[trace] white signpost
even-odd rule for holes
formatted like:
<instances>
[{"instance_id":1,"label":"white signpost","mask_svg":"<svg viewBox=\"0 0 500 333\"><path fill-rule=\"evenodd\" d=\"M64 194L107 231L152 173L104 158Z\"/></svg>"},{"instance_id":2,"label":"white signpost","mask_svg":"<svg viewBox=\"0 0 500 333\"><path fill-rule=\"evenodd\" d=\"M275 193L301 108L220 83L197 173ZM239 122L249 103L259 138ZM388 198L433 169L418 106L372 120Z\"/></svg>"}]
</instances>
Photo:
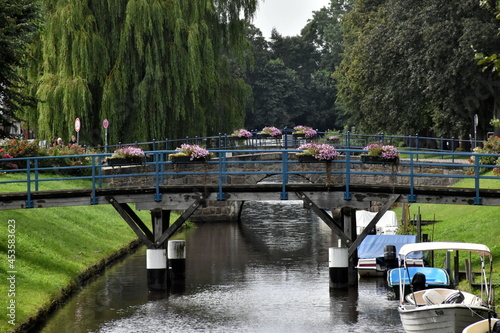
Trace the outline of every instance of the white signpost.
<instances>
[{"instance_id":1,"label":"white signpost","mask_svg":"<svg viewBox=\"0 0 500 333\"><path fill-rule=\"evenodd\" d=\"M105 151L107 154L108 150L108 130L109 122L106 118L103 122L103 126L105 130Z\"/></svg>"}]
</instances>

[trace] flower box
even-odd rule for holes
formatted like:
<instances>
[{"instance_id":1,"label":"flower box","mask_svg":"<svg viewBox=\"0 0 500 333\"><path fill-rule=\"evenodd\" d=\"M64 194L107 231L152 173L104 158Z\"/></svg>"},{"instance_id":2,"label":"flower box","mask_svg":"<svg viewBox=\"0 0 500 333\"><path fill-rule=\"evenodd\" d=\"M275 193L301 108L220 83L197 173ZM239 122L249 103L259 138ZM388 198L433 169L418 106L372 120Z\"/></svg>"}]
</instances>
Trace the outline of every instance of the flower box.
<instances>
[{"instance_id":1,"label":"flower box","mask_svg":"<svg viewBox=\"0 0 500 333\"><path fill-rule=\"evenodd\" d=\"M383 158L379 156L361 155L361 161L362 163L373 164L395 164L399 162L399 158L396 157L391 159Z\"/></svg>"},{"instance_id":2,"label":"flower box","mask_svg":"<svg viewBox=\"0 0 500 333\"><path fill-rule=\"evenodd\" d=\"M314 156L310 155L299 155L298 158L299 162L302 163L321 163L330 162L335 159L333 158L328 160L324 160L316 159Z\"/></svg>"},{"instance_id":3,"label":"flower box","mask_svg":"<svg viewBox=\"0 0 500 333\"><path fill-rule=\"evenodd\" d=\"M203 157L195 158L191 160L191 157L189 156L172 156L170 160L171 160L172 163L181 164L189 164L200 163L204 163L208 162L209 158L207 157Z\"/></svg>"},{"instance_id":4,"label":"flower box","mask_svg":"<svg viewBox=\"0 0 500 333\"><path fill-rule=\"evenodd\" d=\"M119 166L136 165L140 165L144 163L144 158L140 157L135 157L137 158L109 158L106 163L110 166Z\"/></svg>"},{"instance_id":5,"label":"flower box","mask_svg":"<svg viewBox=\"0 0 500 333\"><path fill-rule=\"evenodd\" d=\"M305 138L306 134L304 133L292 133L292 137L295 138Z\"/></svg>"},{"instance_id":6,"label":"flower box","mask_svg":"<svg viewBox=\"0 0 500 333\"><path fill-rule=\"evenodd\" d=\"M257 137L260 139L272 138L271 137L271 135L266 133L257 133Z\"/></svg>"}]
</instances>

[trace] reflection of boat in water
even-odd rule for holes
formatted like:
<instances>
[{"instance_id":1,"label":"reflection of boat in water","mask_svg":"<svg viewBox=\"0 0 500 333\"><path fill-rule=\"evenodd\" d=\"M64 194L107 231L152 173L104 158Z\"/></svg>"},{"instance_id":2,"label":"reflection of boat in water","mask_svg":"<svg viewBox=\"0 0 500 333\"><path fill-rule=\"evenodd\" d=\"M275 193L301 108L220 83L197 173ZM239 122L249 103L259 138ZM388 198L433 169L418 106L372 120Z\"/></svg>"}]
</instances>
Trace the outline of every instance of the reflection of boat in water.
<instances>
[{"instance_id":1,"label":"reflection of boat in water","mask_svg":"<svg viewBox=\"0 0 500 333\"><path fill-rule=\"evenodd\" d=\"M468 326L461 332L463 333L500 333L500 320L496 318L491 318L487 319L484 319Z\"/></svg>"},{"instance_id":2,"label":"reflection of boat in water","mask_svg":"<svg viewBox=\"0 0 500 333\"><path fill-rule=\"evenodd\" d=\"M408 294L411 290L415 291L432 288L446 288L450 287L450 278L448 272L444 269L432 267L427 267L415 266L406 268L402 267L389 270L387 274L387 280L388 286L394 290L396 297L399 297L399 290L400 278L403 278L404 288L404 293Z\"/></svg>"},{"instance_id":3,"label":"reflection of boat in water","mask_svg":"<svg viewBox=\"0 0 500 333\"><path fill-rule=\"evenodd\" d=\"M359 276L363 277L384 276L388 269L395 268L398 266L397 259L397 253L403 245L416 242L418 238L414 235L367 235L358 247L358 262L357 267ZM408 266L424 266L424 262L421 253L415 253L408 260Z\"/></svg>"},{"instance_id":4,"label":"reflection of boat in water","mask_svg":"<svg viewBox=\"0 0 500 333\"><path fill-rule=\"evenodd\" d=\"M465 251L478 256L481 262L481 298L468 292L453 289L437 288L425 289L404 295L405 280L400 276L400 302L398 310L405 332L418 332L422 333L443 332L460 333L466 326L486 318L496 317L492 304L492 285L491 281L492 261L492 256L488 247L481 244L450 242L429 242L404 245L399 252L399 260L405 265L406 259L410 253L420 251ZM485 271L485 257L489 257L489 275Z\"/></svg>"}]
</instances>

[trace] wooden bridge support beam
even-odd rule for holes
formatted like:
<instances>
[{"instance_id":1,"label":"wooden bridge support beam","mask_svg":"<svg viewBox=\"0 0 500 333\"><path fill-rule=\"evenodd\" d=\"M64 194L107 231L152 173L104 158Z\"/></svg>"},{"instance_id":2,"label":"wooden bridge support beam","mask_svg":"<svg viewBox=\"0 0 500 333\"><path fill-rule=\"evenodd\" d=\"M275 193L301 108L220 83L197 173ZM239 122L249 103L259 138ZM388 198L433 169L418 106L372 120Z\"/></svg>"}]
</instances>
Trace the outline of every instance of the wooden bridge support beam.
<instances>
[{"instance_id":1,"label":"wooden bridge support beam","mask_svg":"<svg viewBox=\"0 0 500 333\"><path fill-rule=\"evenodd\" d=\"M149 290L167 290L168 284L167 249L166 242L189 218L204 201L204 197L200 196L191 205L173 224L169 226L171 211L158 208L151 210L152 231L147 228L147 227L132 209L125 203L120 203L113 197L106 197L106 199L122 217L136 234L143 244L147 246L146 256L147 261L148 285Z\"/></svg>"},{"instance_id":2,"label":"wooden bridge support beam","mask_svg":"<svg viewBox=\"0 0 500 333\"><path fill-rule=\"evenodd\" d=\"M391 195L389 199L364 229L358 237L357 237L355 208L349 207L343 207L341 210L341 224L336 221L323 209L318 206L302 192L296 192L296 195L304 202L304 206L311 209L317 214L319 218L323 220L342 241L342 246L348 247L348 285L351 287L356 287L358 280L358 273L356 267L358 261L357 252L357 248L364 239L375 226L376 224L387 211L399 198L400 194Z\"/></svg>"},{"instance_id":3,"label":"wooden bridge support beam","mask_svg":"<svg viewBox=\"0 0 500 333\"><path fill-rule=\"evenodd\" d=\"M357 230L356 213L356 209L349 207L343 207L341 210L341 215L343 223L343 230L346 236L353 241L355 241L357 237ZM358 287L358 272L356 267L358 262L357 246L352 253L348 253L348 287ZM345 244L350 250L349 244Z\"/></svg>"}]
</instances>

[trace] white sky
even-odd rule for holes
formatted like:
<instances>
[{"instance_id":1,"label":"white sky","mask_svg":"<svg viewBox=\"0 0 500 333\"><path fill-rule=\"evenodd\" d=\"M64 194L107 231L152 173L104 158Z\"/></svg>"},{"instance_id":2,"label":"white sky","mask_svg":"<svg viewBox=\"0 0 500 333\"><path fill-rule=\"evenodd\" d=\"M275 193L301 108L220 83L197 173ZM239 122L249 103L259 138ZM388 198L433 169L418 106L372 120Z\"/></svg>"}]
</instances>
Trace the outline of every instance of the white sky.
<instances>
[{"instance_id":1,"label":"white sky","mask_svg":"<svg viewBox=\"0 0 500 333\"><path fill-rule=\"evenodd\" d=\"M329 0L259 0L259 6L253 24L261 30L264 37L269 38L273 27L283 36L292 36L299 35L301 30L306 24L308 20L312 19L312 12L317 11L329 4Z\"/></svg>"}]
</instances>

